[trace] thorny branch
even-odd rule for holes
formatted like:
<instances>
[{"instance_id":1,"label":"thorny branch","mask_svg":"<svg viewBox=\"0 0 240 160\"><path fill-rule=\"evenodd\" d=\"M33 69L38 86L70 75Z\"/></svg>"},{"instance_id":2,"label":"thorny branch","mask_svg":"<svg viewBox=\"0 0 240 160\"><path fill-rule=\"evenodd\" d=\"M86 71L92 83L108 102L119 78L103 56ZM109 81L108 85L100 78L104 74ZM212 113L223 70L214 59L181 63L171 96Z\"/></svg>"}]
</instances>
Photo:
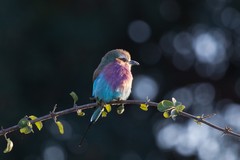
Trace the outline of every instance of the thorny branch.
<instances>
[{"instance_id":1,"label":"thorny branch","mask_svg":"<svg viewBox=\"0 0 240 160\"><path fill-rule=\"evenodd\" d=\"M39 121L43 121L42 122L50 119L68 114L75 112L80 109L83 110L84 110L96 107L97 105L97 103L88 103L90 104L78 105L80 106L74 105L74 107L70 108L60 111L57 112L55 111L56 107L55 105L54 109L54 113L53 111L48 114L38 118L30 121L32 124ZM207 121L204 117L195 116L183 111L179 112L180 117L181 116L196 120L196 121L207 125L222 132L224 134L229 135L240 138L240 134L237 133L232 130L231 128L227 127L224 128L216 125ZM148 106L157 107L158 103L149 101L133 100L127 100L123 101L118 101L110 102L109 104L113 105L128 104L132 104L136 105L147 104ZM0 131L0 136L3 136L9 133L16 131L20 129L18 125L15 125L8 128L2 128ZM53 117L53 112L54 114L54 116Z\"/></svg>"}]
</instances>

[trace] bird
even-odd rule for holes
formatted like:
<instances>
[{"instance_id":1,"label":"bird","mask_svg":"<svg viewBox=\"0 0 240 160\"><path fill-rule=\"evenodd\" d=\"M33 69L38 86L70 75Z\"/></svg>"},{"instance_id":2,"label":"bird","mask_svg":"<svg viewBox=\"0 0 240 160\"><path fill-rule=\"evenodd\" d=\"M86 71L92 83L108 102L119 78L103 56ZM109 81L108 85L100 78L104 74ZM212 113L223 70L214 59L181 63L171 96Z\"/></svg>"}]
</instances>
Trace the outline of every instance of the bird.
<instances>
[{"instance_id":1,"label":"bird","mask_svg":"<svg viewBox=\"0 0 240 160\"><path fill-rule=\"evenodd\" d=\"M131 67L135 65L139 65L138 61L132 60L131 61L131 56L129 52L125 50L121 49L115 49L106 53L102 58L100 63L93 73L93 82L92 97L95 99L99 106L97 107L91 117L89 126L88 127L80 143L80 147L85 137L87 132L92 124L96 123L96 122L99 118L104 110L104 104L106 104L112 101L117 100L126 100L129 96L131 92L133 77L131 71Z\"/></svg>"}]
</instances>

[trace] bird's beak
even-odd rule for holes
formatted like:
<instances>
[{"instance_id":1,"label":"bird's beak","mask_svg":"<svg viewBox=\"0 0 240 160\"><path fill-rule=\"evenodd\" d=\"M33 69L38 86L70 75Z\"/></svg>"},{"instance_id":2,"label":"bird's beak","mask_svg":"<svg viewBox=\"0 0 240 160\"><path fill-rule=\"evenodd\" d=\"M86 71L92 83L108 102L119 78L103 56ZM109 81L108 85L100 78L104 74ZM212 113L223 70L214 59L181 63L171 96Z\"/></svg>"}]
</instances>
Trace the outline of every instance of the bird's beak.
<instances>
[{"instance_id":1,"label":"bird's beak","mask_svg":"<svg viewBox=\"0 0 240 160\"><path fill-rule=\"evenodd\" d=\"M130 65L140 65L137 61L131 60L129 62Z\"/></svg>"}]
</instances>

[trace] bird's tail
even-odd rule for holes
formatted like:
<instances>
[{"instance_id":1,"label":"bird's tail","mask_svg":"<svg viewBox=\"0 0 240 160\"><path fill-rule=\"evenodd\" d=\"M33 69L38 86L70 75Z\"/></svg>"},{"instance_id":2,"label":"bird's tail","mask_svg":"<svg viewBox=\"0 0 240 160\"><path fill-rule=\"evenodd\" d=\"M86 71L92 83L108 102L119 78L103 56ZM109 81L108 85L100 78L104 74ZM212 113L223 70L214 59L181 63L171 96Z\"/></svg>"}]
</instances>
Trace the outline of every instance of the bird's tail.
<instances>
[{"instance_id":1,"label":"bird's tail","mask_svg":"<svg viewBox=\"0 0 240 160\"><path fill-rule=\"evenodd\" d=\"M99 118L104 110L104 108L99 106L100 107L96 107L98 108L96 109L91 117L90 122L87 128L84 133L79 145L79 147L81 147L84 140L88 132L91 127Z\"/></svg>"}]
</instances>

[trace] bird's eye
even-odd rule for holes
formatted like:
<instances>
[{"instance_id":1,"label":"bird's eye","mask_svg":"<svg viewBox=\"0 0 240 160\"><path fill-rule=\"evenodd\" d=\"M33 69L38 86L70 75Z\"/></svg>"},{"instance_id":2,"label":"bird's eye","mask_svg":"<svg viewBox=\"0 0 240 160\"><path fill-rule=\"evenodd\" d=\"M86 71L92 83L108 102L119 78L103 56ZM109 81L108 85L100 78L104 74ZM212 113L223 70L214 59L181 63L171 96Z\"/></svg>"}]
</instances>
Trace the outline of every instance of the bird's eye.
<instances>
[{"instance_id":1,"label":"bird's eye","mask_svg":"<svg viewBox=\"0 0 240 160\"><path fill-rule=\"evenodd\" d=\"M125 62L129 61L125 58L118 58L124 62Z\"/></svg>"}]
</instances>

